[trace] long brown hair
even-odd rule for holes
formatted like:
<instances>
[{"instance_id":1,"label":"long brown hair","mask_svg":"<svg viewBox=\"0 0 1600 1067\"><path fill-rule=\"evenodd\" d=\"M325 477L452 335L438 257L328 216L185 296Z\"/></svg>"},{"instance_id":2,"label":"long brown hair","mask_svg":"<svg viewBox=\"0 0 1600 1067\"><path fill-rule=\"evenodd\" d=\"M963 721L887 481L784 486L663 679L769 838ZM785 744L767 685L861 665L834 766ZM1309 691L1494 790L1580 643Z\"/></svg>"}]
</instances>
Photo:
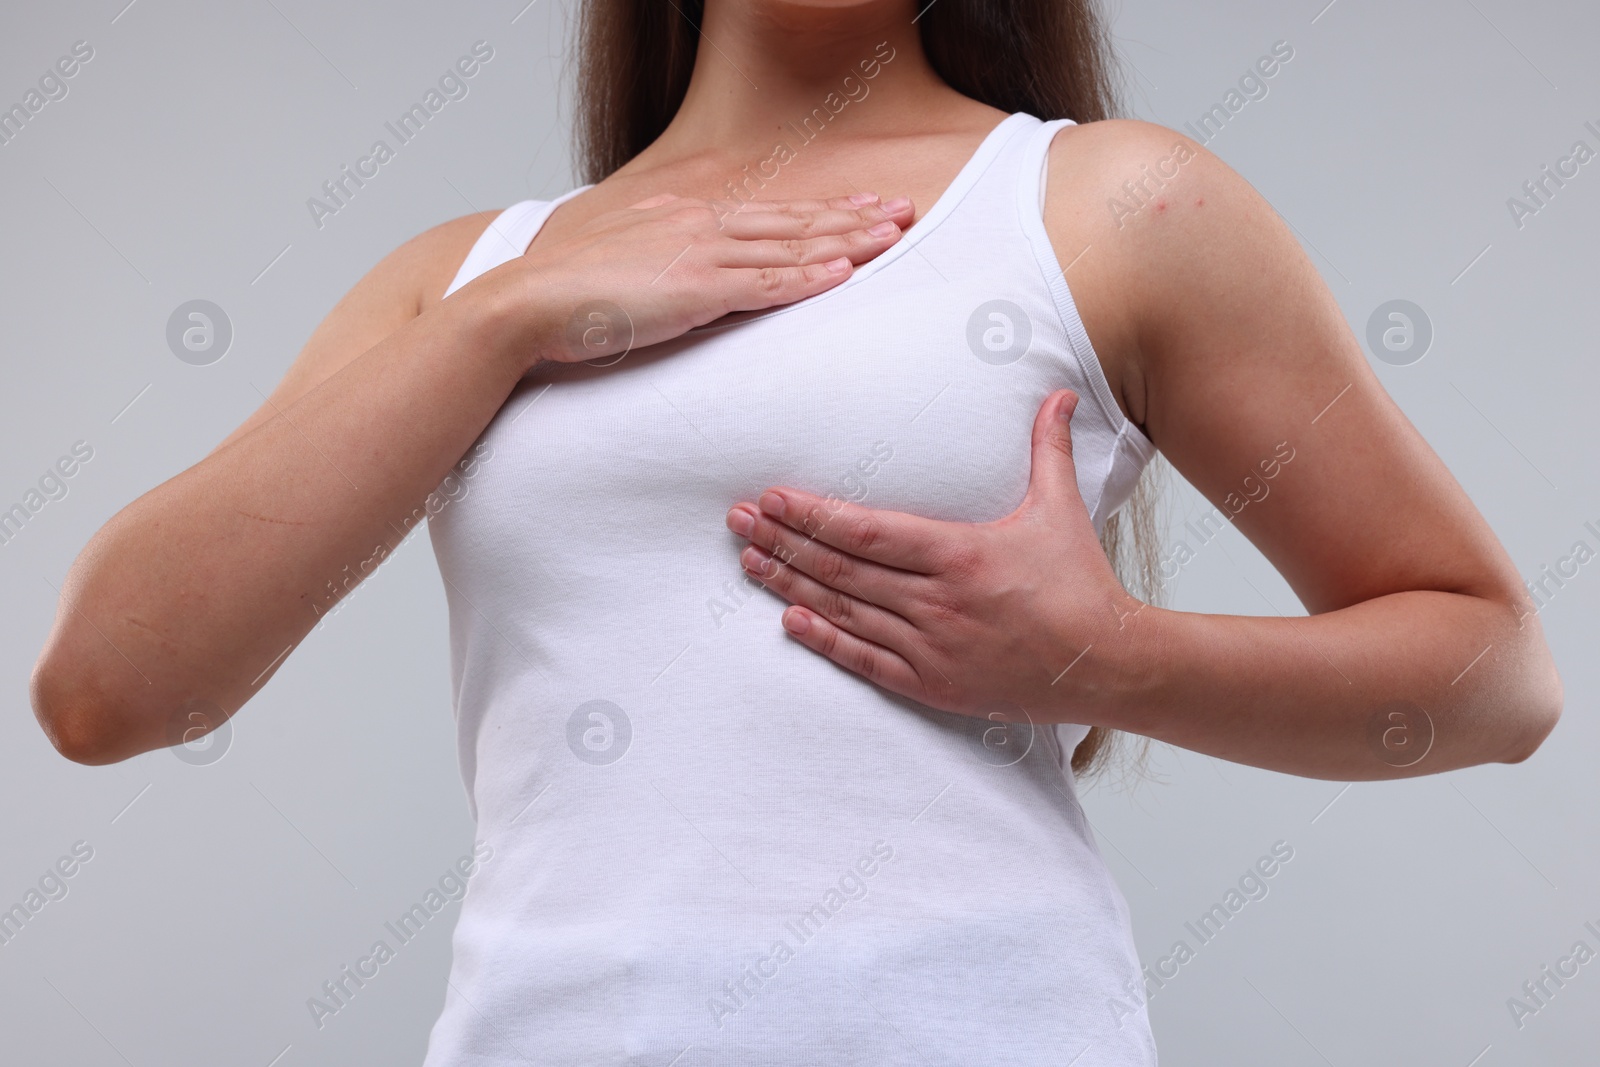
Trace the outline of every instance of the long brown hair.
<instances>
[{"instance_id":1,"label":"long brown hair","mask_svg":"<svg viewBox=\"0 0 1600 1067\"><path fill-rule=\"evenodd\" d=\"M1108 27L1095 0L937 0L917 19L922 43L932 68L952 89L1007 113L1022 111L1044 120L1067 118L1083 123L1121 116L1120 83ZM598 183L645 149L663 133L685 98L696 55L704 0L582 0L576 50L575 154L583 183ZM1142 474L1130 500L1107 520L1100 542L1124 586L1137 598L1154 604L1162 592L1157 506L1160 456ZM1080 779L1107 768L1123 734L1096 726L1072 752L1071 767ZM1137 759L1142 765L1146 738Z\"/></svg>"}]
</instances>

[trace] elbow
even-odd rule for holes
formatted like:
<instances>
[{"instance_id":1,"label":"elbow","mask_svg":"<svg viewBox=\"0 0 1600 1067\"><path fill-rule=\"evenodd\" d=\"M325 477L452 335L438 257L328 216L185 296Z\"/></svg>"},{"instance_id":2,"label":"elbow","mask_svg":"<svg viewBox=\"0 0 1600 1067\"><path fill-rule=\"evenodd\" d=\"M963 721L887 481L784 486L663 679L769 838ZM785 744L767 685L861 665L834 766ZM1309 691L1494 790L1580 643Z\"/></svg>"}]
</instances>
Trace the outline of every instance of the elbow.
<instances>
[{"instance_id":1,"label":"elbow","mask_svg":"<svg viewBox=\"0 0 1600 1067\"><path fill-rule=\"evenodd\" d=\"M1533 755L1553 731L1561 716L1564 704L1564 690L1558 673L1552 667L1548 681L1541 690L1542 697L1524 717L1524 721L1517 737L1517 747L1501 762L1512 763L1522 763Z\"/></svg>"},{"instance_id":2,"label":"elbow","mask_svg":"<svg viewBox=\"0 0 1600 1067\"><path fill-rule=\"evenodd\" d=\"M30 683L30 698L35 717L49 740L61 755L79 764L97 766L118 762L139 753L128 750L125 732L115 728L116 717L105 700L77 681L70 666L61 664L47 656L41 658L34 670Z\"/></svg>"}]
</instances>

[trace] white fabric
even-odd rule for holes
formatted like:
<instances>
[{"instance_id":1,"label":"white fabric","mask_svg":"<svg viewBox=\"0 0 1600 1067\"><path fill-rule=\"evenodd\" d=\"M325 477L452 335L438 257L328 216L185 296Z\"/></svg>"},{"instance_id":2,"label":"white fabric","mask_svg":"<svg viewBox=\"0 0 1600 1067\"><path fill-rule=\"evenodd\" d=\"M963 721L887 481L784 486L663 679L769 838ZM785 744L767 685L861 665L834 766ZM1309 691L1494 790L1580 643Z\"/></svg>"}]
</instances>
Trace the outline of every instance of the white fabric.
<instances>
[{"instance_id":1,"label":"white fabric","mask_svg":"<svg viewBox=\"0 0 1600 1067\"><path fill-rule=\"evenodd\" d=\"M633 353L611 367L546 367L528 377L483 434L474 476L429 526L448 594L461 769L479 835L494 851L472 879L455 932L451 983L430 1040L427 1066L649 1064L653 1067L982 1064L1121 1067L1156 1063L1125 901L1099 854L1064 765L1085 727L1007 727L932 710L884 692L796 643L779 625L783 600L743 578L725 510L780 483L942 519L990 521L1019 504L1029 477L1031 423L1045 396L1066 385L1083 396L1072 426L1080 490L1097 528L1125 500L1154 447L1119 413L1079 319L1040 217L1040 184L1054 123L1020 112L999 123L942 196L899 243L830 292ZM450 290L524 250L553 208L557 201L514 204L476 244ZM979 359L967 338L973 312L995 298L1022 308L1032 344L1015 362Z\"/></svg>"}]
</instances>

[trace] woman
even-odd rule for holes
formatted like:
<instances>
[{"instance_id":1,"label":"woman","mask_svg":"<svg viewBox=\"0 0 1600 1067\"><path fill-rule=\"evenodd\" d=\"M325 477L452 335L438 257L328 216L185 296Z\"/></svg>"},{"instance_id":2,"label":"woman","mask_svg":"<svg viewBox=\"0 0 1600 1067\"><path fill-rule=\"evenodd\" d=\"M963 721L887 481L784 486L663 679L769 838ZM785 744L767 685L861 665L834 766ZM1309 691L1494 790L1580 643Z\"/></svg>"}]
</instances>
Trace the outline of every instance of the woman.
<instances>
[{"instance_id":1,"label":"woman","mask_svg":"<svg viewBox=\"0 0 1600 1067\"><path fill-rule=\"evenodd\" d=\"M333 310L267 404L204 460L119 513L76 562L33 684L37 715L63 753L92 764L159 747L236 711L315 623L426 512L449 599L461 768L485 850L459 919L451 981L427 1063L1155 1063L1126 909L1080 812L1074 780L1112 729L1290 773L1349 780L1415 774L1528 756L1560 715L1561 685L1511 563L1469 500L1376 383L1332 298L1270 207L1211 154L1158 125L1111 120L1102 30L1089 3L865 0L590 0L585 9L581 131L590 186L429 230L386 259ZM1102 546L1157 448L1272 559L1313 615L1254 618L1171 612L1129 595Z\"/></svg>"}]
</instances>

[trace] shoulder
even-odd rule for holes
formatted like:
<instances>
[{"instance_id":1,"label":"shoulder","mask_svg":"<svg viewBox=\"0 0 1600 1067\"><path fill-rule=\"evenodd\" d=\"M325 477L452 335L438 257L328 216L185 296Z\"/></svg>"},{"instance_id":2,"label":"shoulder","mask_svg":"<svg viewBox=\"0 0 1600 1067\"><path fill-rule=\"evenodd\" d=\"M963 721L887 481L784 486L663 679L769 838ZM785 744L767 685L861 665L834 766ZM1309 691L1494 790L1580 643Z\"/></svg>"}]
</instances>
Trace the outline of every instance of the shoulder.
<instances>
[{"instance_id":1,"label":"shoulder","mask_svg":"<svg viewBox=\"0 0 1600 1067\"><path fill-rule=\"evenodd\" d=\"M1143 288L1156 265L1150 248L1153 217L1171 218L1169 201L1190 177L1202 148L1186 137L1158 124L1134 120L1106 120L1059 127L1048 146L1043 211L1044 228L1071 290L1075 307L1108 383L1124 415L1144 431L1148 388L1141 350ZM1141 180L1147 192L1138 192Z\"/></svg>"},{"instance_id":2,"label":"shoulder","mask_svg":"<svg viewBox=\"0 0 1600 1067\"><path fill-rule=\"evenodd\" d=\"M439 302L473 246L504 209L496 209L454 218L423 231L401 245L388 257L397 273L403 275L416 297L418 313Z\"/></svg>"},{"instance_id":3,"label":"shoulder","mask_svg":"<svg viewBox=\"0 0 1600 1067\"><path fill-rule=\"evenodd\" d=\"M1137 238L1153 231L1168 241L1192 232L1211 208L1210 217L1254 206L1259 199L1246 181L1216 155L1186 135L1159 124L1139 120L1116 119L1063 127L1050 143L1046 214L1047 224L1074 219L1091 224L1092 238L1120 234ZM1179 223L1189 229L1173 234Z\"/></svg>"},{"instance_id":4,"label":"shoulder","mask_svg":"<svg viewBox=\"0 0 1600 1067\"><path fill-rule=\"evenodd\" d=\"M440 300L476 241L501 212L490 210L452 219L433 226L405 240L382 257L341 299L340 305L360 308L364 315L375 315L391 321L413 318Z\"/></svg>"},{"instance_id":5,"label":"shoulder","mask_svg":"<svg viewBox=\"0 0 1600 1067\"><path fill-rule=\"evenodd\" d=\"M499 213L491 211L453 219L434 226L401 243L381 259L343 295L319 323L281 379L270 400L217 446L221 449L254 429L438 302L476 240Z\"/></svg>"},{"instance_id":6,"label":"shoulder","mask_svg":"<svg viewBox=\"0 0 1600 1067\"><path fill-rule=\"evenodd\" d=\"M439 302L476 240L498 215L499 211L487 211L442 222L404 241L383 257L340 299L318 330L373 338L374 343Z\"/></svg>"},{"instance_id":7,"label":"shoulder","mask_svg":"<svg viewBox=\"0 0 1600 1067\"><path fill-rule=\"evenodd\" d=\"M1098 121L1066 125L1055 133L1051 146L1052 168L1057 162L1068 165L1074 162L1113 162L1131 155L1146 159L1152 151L1163 153L1182 143L1198 149L1196 143L1185 135L1157 123L1135 119L1106 119Z\"/></svg>"},{"instance_id":8,"label":"shoulder","mask_svg":"<svg viewBox=\"0 0 1600 1067\"><path fill-rule=\"evenodd\" d=\"M1071 281L1075 294L1081 285L1102 291L1101 317L1116 326L1128 340L1129 380L1139 383L1153 371L1155 337L1195 328L1199 317L1228 305L1238 308L1274 287L1304 289L1310 283L1302 249L1285 222L1245 178L1193 138L1158 124L1136 120L1107 120L1062 128L1050 144L1044 216L1047 233L1063 261L1082 254L1084 270L1074 271Z\"/></svg>"}]
</instances>

